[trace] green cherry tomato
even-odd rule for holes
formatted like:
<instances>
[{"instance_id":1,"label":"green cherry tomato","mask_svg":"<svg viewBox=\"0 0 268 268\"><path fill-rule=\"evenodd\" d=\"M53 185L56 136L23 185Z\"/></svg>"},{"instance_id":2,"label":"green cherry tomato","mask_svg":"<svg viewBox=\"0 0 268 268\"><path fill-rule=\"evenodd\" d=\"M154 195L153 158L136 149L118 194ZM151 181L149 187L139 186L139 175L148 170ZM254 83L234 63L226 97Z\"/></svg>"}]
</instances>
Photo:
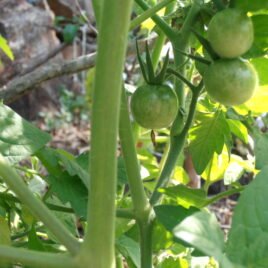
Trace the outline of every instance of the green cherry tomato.
<instances>
[{"instance_id":1,"label":"green cherry tomato","mask_svg":"<svg viewBox=\"0 0 268 268\"><path fill-rule=\"evenodd\" d=\"M133 95L131 101L131 108L132 114L137 123L143 127L149 129L156 129L165 128L169 126L174 120L177 114L178 110L178 100L175 91L167 85L144 85L136 89Z\"/></svg>"},{"instance_id":2,"label":"green cherry tomato","mask_svg":"<svg viewBox=\"0 0 268 268\"><path fill-rule=\"evenodd\" d=\"M203 76L205 87L209 95L216 101L222 104L231 106L235 105L239 105L244 103L252 97L258 85L258 76L253 66L249 63L245 61L238 59L221 59L216 61L210 65Z\"/></svg>"},{"instance_id":3,"label":"green cherry tomato","mask_svg":"<svg viewBox=\"0 0 268 268\"><path fill-rule=\"evenodd\" d=\"M208 39L212 47L219 56L223 58L235 58L240 56L249 50L252 45L254 38L254 30L252 20L243 12L239 10L235 9L226 9L220 12L219 12L213 17L208 26Z\"/></svg>"}]
</instances>

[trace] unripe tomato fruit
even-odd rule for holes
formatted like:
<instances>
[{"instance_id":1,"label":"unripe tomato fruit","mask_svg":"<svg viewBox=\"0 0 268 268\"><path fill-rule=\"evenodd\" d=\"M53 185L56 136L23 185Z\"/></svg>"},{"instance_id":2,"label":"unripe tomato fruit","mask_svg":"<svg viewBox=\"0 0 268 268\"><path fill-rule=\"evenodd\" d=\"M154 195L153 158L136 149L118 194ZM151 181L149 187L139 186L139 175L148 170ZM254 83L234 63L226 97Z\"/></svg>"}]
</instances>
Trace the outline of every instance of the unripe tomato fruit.
<instances>
[{"instance_id":1,"label":"unripe tomato fruit","mask_svg":"<svg viewBox=\"0 0 268 268\"><path fill-rule=\"evenodd\" d=\"M239 59L221 59L212 63L208 68L203 76L204 82L205 87L208 93L212 98L222 104L231 106L235 105L239 105L244 103L252 97L258 85L258 76L254 68L250 63L243 61Z\"/></svg>"},{"instance_id":2,"label":"unripe tomato fruit","mask_svg":"<svg viewBox=\"0 0 268 268\"><path fill-rule=\"evenodd\" d=\"M252 20L243 12L239 10L235 9L226 9L220 12L219 12L213 17L208 26L208 39L212 47L219 56L223 58L235 58L240 56L249 50L252 45L254 38L254 30Z\"/></svg>"},{"instance_id":3,"label":"unripe tomato fruit","mask_svg":"<svg viewBox=\"0 0 268 268\"><path fill-rule=\"evenodd\" d=\"M165 128L169 126L174 120L177 114L178 110L178 99L176 94L173 89L166 85L144 85L136 89L136 90L132 96L131 101L131 108L132 114L138 124L145 128L150 129L156 129Z\"/></svg>"}]
</instances>

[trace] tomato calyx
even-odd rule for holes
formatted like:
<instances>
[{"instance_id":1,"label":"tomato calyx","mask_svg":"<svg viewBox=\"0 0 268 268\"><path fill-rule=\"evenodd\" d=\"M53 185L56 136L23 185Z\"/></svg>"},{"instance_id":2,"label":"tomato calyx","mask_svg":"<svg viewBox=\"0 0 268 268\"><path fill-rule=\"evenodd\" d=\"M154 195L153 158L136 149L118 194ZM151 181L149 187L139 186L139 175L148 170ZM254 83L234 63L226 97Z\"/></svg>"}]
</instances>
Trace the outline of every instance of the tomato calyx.
<instances>
[{"instance_id":1,"label":"tomato calyx","mask_svg":"<svg viewBox=\"0 0 268 268\"><path fill-rule=\"evenodd\" d=\"M163 66L157 74L154 71L153 65L148 45L147 41L145 47L146 58L146 61L144 62L141 56L138 45L137 40L136 42L137 56L142 73L144 79L148 85L161 85L164 83L166 72L168 66L169 60L169 50L168 50L164 60Z\"/></svg>"}]
</instances>

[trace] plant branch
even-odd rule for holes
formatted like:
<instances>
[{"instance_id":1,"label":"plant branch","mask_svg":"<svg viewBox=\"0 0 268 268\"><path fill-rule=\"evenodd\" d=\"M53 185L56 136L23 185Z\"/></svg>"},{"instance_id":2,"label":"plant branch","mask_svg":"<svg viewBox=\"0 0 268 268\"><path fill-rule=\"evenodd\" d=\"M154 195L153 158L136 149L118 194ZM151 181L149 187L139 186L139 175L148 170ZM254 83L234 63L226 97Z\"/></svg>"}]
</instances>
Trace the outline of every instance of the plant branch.
<instances>
[{"instance_id":1,"label":"plant branch","mask_svg":"<svg viewBox=\"0 0 268 268\"><path fill-rule=\"evenodd\" d=\"M39 199L37 199L25 184L21 178L15 171L15 170L8 165L3 157L0 154L0 175L10 188L20 199L24 204L28 206L33 215L42 221L46 226L58 239L72 254L76 254L78 251L80 246L78 241L73 237L67 229L51 212Z\"/></svg>"},{"instance_id":2,"label":"plant branch","mask_svg":"<svg viewBox=\"0 0 268 268\"><path fill-rule=\"evenodd\" d=\"M154 190L150 200L151 205L155 205L159 200L161 196L161 193L159 193L158 189L161 188L165 187L168 183L173 170L176 164L178 156L182 152L185 141L190 127L194 118L195 111L198 98L200 92L202 88L203 87L199 86L196 91L193 92L192 98L187 119L183 129L179 135L171 137L171 142L170 147L165 164L162 170L158 179L157 184Z\"/></svg>"},{"instance_id":3,"label":"plant branch","mask_svg":"<svg viewBox=\"0 0 268 268\"><path fill-rule=\"evenodd\" d=\"M165 34L169 39L173 39L176 35L176 32L170 27L168 23L165 22L162 18L157 15L152 15L152 19L157 25ZM135 0L136 3L145 11L150 9L150 7L145 1L141 0Z\"/></svg>"},{"instance_id":4,"label":"plant branch","mask_svg":"<svg viewBox=\"0 0 268 268\"><path fill-rule=\"evenodd\" d=\"M137 218L142 218L145 211L149 210L149 205L140 174L140 167L138 162L136 148L133 135L131 124L129 116L127 101L124 89L122 92L121 105L120 115L119 134L125 164L128 177L128 180L131 192L131 196L133 201L134 209L134 213Z\"/></svg>"},{"instance_id":5,"label":"plant branch","mask_svg":"<svg viewBox=\"0 0 268 268\"><path fill-rule=\"evenodd\" d=\"M164 0L159 3L151 8L148 9L139 16L132 20L130 26L130 31L134 29L147 19L154 15L160 10L165 7L169 4L175 0Z\"/></svg>"},{"instance_id":6,"label":"plant branch","mask_svg":"<svg viewBox=\"0 0 268 268\"><path fill-rule=\"evenodd\" d=\"M74 259L67 255L53 253L44 253L27 249L14 248L8 246L0 245L0 257L1 261L6 261L13 264L18 263L29 266L33 268L76 268Z\"/></svg>"}]
</instances>

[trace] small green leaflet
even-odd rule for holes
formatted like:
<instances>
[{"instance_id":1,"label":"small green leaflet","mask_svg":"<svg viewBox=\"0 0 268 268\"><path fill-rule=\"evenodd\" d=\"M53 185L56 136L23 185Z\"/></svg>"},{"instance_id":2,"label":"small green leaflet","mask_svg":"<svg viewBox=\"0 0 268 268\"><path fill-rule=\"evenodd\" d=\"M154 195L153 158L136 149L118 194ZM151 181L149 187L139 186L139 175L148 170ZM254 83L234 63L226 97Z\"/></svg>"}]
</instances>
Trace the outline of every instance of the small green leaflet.
<instances>
[{"instance_id":1,"label":"small green leaflet","mask_svg":"<svg viewBox=\"0 0 268 268\"><path fill-rule=\"evenodd\" d=\"M6 39L0 35L0 49L3 50L4 53L12 60L14 60L14 56L12 51L8 44Z\"/></svg>"},{"instance_id":2,"label":"small green leaflet","mask_svg":"<svg viewBox=\"0 0 268 268\"><path fill-rule=\"evenodd\" d=\"M209 114L203 117L201 121L195 126L190 130L190 144L189 148L195 168L198 174L202 174L212 157L214 153L220 154L222 151L225 143L228 147L231 140L231 134L229 126L222 111L218 111L214 114Z\"/></svg>"},{"instance_id":3,"label":"small green leaflet","mask_svg":"<svg viewBox=\"0 0 268 268\"><path fill-rule=\"evenodd\" d=\"M28 122L21 117L11 109L7 106L0 104L0 153L11 163L15 163L33 154L47 143L48 143L50 139L50 135L40 130L32 124Z\"/></svg>"}]
</instances>

